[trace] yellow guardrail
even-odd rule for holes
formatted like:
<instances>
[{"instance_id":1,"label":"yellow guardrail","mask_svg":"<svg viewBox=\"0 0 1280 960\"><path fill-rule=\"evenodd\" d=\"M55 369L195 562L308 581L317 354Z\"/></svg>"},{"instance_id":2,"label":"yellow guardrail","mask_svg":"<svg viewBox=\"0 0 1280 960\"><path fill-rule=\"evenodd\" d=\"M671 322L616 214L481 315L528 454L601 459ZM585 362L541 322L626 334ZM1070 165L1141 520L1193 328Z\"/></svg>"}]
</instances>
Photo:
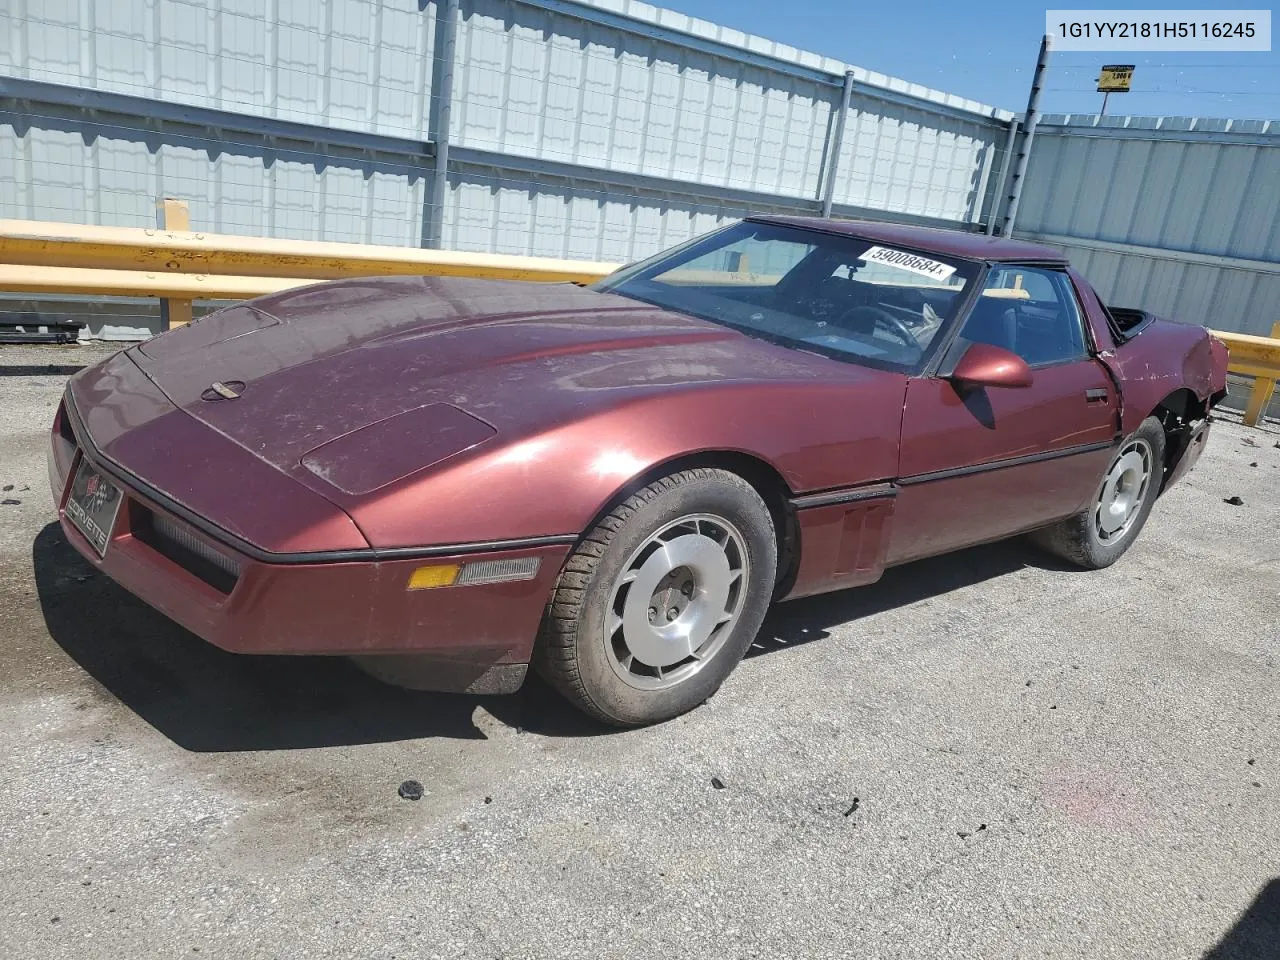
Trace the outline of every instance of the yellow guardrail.
<instances>
[{"instance_id":1,"label":"yellow guardrail","mask_svg":"<svg viewBox=\"0 0 1280 960\"><path fill-rule=\"evenodd\" d=\"M247 299L324 280L387 275L439 275L542 282L593 282L615 271L620 265L588 261L458 252L402 247L260 238L190 230L186 203L166 198L161 205L164 227L155 229L88 226L39 221L0 220L0 291L104 296L159 297L165 301L171 326L187 322L192 299ZM1280 323L1276 323L1269 337L1211 331L1228 345L1231 372L1255 377L1244 421L1255 426L1268 405L1280 373ZM743 276L753 276L742 263Z\"/></svg>"},{"instance_id":2,"label":"yellow guardrail","mask_svg":"<svg viewBox=\"0 0 1280 960\"><path fill-rule=\"evenodd\" d=\"M247 276L319 280L382 275L443 275L551 282L594 281L616 270L618 265L584 261L313 241L285 240L179 230L71 225L38 221L0 220L0 263L189 275Z\"/></svg>"},{"instance_id":3,"label":"yellow guardrail","mask_svg":"<svg viewBox=\"0 0 1280 960\"><path fill-rule=\"evenodd\" d=\"M1229 356L1228 368L1230 372L1253 377L1254 382L1244 415L1244 423L1250 426L1256 426L1268 407L1280 375L1280 321L1273 324L1270 337L1211 330L1212 334L1227 345Z\"/></svg>"},{"instance_id":4,"label":"yellow guardrail","mask_svg":"<svg viewBox=\"0 0 1280 960\"><path fill-rule=\"evenodd\" d=\"M63 267L18 265L0 262L0 290L19 293L43 293L100 296L206 299L248 299L281 290L317 282L315 278L235 276Z\"/></svg>"},{"instance_id":5,"label":"yellow guardrail","mask_svg":"<svg viewBox=\"0 0 1280 960\"><path fill-rule=\"evenodd\" d=\"M619 265L587 261L472 253L374 245L272 239L191 231L186 202L166 198L159 206L164 226L156 229L90 226L38 221L0 220L0 290L7 292L162 298L171 327L190 321L193 299L246 299L324 280L389 275L435 275L545 282L593 282L615 271Z\"/></svg>"}]
</instances>

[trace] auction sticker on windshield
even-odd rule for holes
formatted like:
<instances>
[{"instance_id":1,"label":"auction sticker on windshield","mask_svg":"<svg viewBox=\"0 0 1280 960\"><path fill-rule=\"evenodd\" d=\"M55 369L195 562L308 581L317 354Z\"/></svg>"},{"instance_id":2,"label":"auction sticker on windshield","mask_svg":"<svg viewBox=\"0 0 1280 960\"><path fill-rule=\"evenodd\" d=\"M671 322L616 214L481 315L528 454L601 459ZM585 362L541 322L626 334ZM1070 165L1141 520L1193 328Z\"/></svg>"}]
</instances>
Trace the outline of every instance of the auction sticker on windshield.
<instances>
[{"instance_id":1,"label":"auction sticker on windshield","mask_svg":"<svg viewBox=\"0 0 1280 960\"><path fill-rule=\"evenodd\" d=\"M956 267L916 254L880 246L873 246L860 256L861 260L868 263L877 263L894 266L914 273L932 278L943 283L955 273Z\"/></svg>"}]
</instances>

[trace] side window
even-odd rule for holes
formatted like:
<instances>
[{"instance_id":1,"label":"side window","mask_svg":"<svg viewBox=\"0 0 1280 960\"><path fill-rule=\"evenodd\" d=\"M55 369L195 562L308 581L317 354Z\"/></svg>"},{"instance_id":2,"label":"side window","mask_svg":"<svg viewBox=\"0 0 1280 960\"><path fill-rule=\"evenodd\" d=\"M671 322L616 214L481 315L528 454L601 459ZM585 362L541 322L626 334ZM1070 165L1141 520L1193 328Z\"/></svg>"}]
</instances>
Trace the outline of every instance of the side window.
<instances>
[{"instance_id":1,"label":"side window","mask_svg":"<svg viewBox=\"0 0 1280 960\"><path fill-rule=\"evenodd\" d=\"M993 344L1016 353L1033 366L1081 360L1087 355L1080 310L1068 277L1064 272L1020 265L1007 265L994 268L960 335L969 341Z\"/></svg>"}]
</instances>

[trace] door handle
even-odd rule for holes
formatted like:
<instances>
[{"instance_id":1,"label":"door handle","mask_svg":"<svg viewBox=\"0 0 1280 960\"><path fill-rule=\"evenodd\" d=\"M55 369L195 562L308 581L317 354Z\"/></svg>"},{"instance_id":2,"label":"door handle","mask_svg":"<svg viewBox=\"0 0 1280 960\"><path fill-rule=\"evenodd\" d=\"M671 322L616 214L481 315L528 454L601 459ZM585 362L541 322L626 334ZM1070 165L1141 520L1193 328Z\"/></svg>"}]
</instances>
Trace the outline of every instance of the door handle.
<instances>
[{"instance_id":1,"label":"door handle","mask_svg":"<svg viewBox=\"0 0 1280 960\"><path fill-rule=\"evenodd\" d=\"M1085 391L1085 398L1088 403L1106 403L1109 399L1109 395L1106 388L1090 388Z\"/></svg>"}]
</instances>

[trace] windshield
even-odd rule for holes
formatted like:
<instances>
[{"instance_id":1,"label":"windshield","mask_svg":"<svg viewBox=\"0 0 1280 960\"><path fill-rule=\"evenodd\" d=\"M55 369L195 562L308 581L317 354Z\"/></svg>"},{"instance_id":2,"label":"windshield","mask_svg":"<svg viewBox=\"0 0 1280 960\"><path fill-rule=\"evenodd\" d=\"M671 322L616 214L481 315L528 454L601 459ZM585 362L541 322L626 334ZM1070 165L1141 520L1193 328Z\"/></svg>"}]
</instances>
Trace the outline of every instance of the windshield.
<instances>
[{"instance_id":1,"label":"windshield","mask_svg":"<svg viewBox=\"0 0 1280 960\"><path fill-rule=\"evenodd\" d=\"M622 270L596 284L595 288L685 313L793 347L883 369L912 373L921 370L960 308L966 290L980 269L978 263L876 243L863 239L767 223L743 221Z\"/></svg>"}]
</instances>

